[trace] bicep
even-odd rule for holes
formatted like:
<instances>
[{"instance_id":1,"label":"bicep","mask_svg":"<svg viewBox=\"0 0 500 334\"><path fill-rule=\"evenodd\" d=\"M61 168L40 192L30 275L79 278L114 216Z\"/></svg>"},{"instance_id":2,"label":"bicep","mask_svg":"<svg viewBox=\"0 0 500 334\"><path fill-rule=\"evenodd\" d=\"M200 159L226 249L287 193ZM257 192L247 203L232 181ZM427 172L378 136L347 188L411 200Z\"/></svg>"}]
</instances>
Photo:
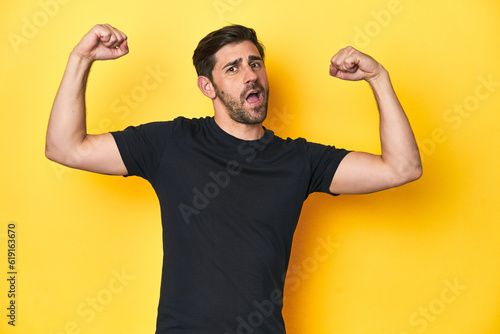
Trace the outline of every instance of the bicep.
<instances>
[{"instance_id":1,"label":"bicep","mask_svg":"<svg viewBox=\"0 0 500 334\"><path fill-rule=\"evenodd\" d=\"M330 187L330 191L335 194L361 194L370 193L387 189L394 187L400 184L400 180L389 166L385 164L381 156L363 152L349 152L343 159L339 165L332 180Z\"/></svg>"},{"instance_id":2,"label":"bicep","mask_svg":"<svg viewBox=\"0 0 500 334\"><path fill-rule=\"evenodd\" d=\"M104 134L92 135L87 135L85 139L77 146L73 150L68 158L66 166L92 172L111 175L127 175L128 173L114 138L111 133L102 133Z\"/></svg>"}]
</instances>

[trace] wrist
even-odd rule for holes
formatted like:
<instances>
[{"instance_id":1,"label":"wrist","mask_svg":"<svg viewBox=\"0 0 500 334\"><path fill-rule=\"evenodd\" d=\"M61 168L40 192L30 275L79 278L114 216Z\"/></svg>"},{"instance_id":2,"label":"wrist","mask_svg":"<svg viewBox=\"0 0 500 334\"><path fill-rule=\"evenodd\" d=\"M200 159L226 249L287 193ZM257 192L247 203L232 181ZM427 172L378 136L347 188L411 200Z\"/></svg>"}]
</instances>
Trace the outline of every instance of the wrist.
<instances>
[{"instance_id":1,"label":"wrist","mask_svg":"<svg viewBox=\"0 0 500 334\"><path fill-rule=\"evenodd\" d=\"M88 57L86 57L82 55L75 49L70 53L69 60L69 61L76 64L80 67L80 66L83 67L90 68L94 61L94 60Z\"/></svg>"},{"instance_id":2,"label":"wrist","mask_svg":"<svg viewBox=\"0 0 500 334\"><path fill-rule=\"evenodd\" d=\"M390 82L390 79L388 71L381 65L379 65L379 72L372 77L365 80L370 84L370 86L373 88L387 83Z\"/></svg>"},{"instance_id":3,"label":"wrist","mask_svg":"<svg viewBox=\"0 0 500 334\"><path fill-rule=\"evenodd\" d=\"M72 51L69 56L63 80L68 79L74 82L81 82L85 85L91 69L93 62L92 60L81 56L81 55L74 51Z\"/></svg>"}]
</instances>

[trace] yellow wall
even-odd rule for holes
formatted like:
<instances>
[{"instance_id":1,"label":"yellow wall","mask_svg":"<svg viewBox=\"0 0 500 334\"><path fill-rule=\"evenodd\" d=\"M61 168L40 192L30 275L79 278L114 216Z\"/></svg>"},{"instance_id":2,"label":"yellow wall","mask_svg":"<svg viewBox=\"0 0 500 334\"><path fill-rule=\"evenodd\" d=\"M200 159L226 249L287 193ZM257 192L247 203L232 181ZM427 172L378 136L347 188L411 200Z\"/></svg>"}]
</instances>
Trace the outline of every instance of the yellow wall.
<instances>
[{"instance_id":1,"label":"yellow wall","mask_svg":"<svg viewBox=\"0 0 500 334\"><path fill-rule=\"evenodd\" d=\"M209 0L204 1L2 0L0 4L0 144L2 155L0 183L0 333L152 333L154 329L162 258L158 201L148 183L141 179L103 176L61 167L44 158L44 137L50 108L71 49L94 24L109 22L128 34L131 53L118 61L94 64L88 91L88 128L94 132L122 129L128 125L170 119L180 115L192 117L211 115L211 104L198 90L190 56L199 40L210 31L232 22L255 27L267 48L267 64L271 87L270 119L277 134L373 152L379 151L377 110L367 83L344 82L328 76L329 59L340 47L350 44L375 57L388 69L421 146L424 163L423 179L400 188L370 195L333 197L317 194L307 199L296 235L286 291L285 310L288 332L349 334L500 333L500 235L498 199L500 76L500 4L497 0L431 1L401 0L322 1ZM8 326L9 286L7 243L9 224L16 224L16 327ZM156 73L156 86L147 90L143 80L150 80L151 72Z\"/></svg>"}]
</instances>

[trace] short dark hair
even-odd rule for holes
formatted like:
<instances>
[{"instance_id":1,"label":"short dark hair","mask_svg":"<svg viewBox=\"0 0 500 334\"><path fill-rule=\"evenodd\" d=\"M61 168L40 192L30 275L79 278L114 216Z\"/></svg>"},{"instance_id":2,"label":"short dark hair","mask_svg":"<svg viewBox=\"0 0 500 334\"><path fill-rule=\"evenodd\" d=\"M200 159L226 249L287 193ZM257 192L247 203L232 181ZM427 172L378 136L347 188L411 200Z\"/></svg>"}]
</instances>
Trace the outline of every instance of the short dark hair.
<instances>
[{"instance_id":1,"label":"short dark hair","mask_svg":"<svg viewBox=\"0 0 500 334\"><path fill-rule=\"evenodd\" d=\"M229 25L210 33L201 40L194 52L193 57L193 62L198 76L204 76L213 81L212 72L216 62L215 55L216 52L226 45L239 43L245 41L251 41L257 48L263 61L264 59L264 46L258 39L255 30L241 25Z\"/></svg>"}]
</instances>

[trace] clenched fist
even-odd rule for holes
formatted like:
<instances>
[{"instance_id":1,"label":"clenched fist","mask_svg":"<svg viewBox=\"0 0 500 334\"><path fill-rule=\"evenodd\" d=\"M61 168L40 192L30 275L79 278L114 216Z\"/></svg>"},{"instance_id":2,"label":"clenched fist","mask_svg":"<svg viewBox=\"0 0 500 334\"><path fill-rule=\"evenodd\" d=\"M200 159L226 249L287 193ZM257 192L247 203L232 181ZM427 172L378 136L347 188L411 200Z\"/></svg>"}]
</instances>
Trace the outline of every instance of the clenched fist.
<instances>
[{"instance_id":1,"label":"clenched fist","mask_svg":"<svg viewBox=\"0 0 500 334\"><path fill-rule=\"evenodd\" d=\"M124 33L108 24L101 24L95 26L86 34L75 48L74 47L73 53L92 62L96 60L105 60L116 59L127 54L129 52L127 40L127 37Z\"/></svg>"},{"instance_id":2,"label":"clenched fist","mask_svg":"<svg viewBox=\"0 0 500 334\"><path fill-rule=\"evenodd\" d=\"M330 75L345 80L355 81L362 80L370 81L375 78L377 78L384 69L380 64L371 57L359 51L352 47L346 47L333 56L331 60L330 71Z\"/></svg>"}]
</instances>

